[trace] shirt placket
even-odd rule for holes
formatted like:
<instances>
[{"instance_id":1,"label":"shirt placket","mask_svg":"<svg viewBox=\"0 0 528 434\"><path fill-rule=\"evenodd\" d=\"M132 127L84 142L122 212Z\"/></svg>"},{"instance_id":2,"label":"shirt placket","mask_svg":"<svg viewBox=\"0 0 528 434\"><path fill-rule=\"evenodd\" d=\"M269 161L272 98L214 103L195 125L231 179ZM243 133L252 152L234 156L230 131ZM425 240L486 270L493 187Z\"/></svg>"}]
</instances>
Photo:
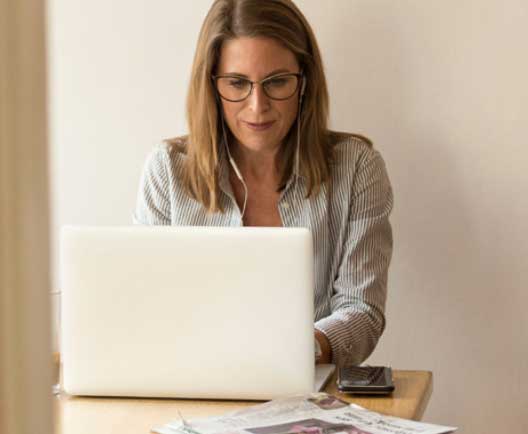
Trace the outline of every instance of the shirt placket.
<instances>
[{"instance_id":1,"label":"shirt placket","mask_svg":"<svg viewBox=\"0 0 528 434\"><path fill-rule=\"evenodd\" d=\"M295 181L295 175L293 175L288 182L278 201L278 210L284 227L295 227L299 225L298 219L302 204L302 198L300 193L303 181L301 177L297 177Z\"/></svg>"}]
</instances>

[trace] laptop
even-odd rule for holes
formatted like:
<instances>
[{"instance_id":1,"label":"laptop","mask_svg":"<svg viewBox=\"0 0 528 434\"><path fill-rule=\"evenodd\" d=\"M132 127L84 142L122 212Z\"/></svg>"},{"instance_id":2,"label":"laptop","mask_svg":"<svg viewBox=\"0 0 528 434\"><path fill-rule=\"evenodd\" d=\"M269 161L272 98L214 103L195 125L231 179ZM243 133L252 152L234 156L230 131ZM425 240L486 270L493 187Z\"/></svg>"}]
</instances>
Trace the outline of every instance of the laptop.
<instances>
[{"instance_id":1,"label":"laptop","mask_svg":"<svg viewBox=\"0 0 528 434\"><path fill-rule=\"evenodd\" d=\"M308 229L300 228L132 227L64 227L61 233L60 272L62 290L61 311L61 356L63 364L63 391L73 395L252 400L264 400L316 391L323 387L333 371L333 365L314 367L314 271L312 238Z\"/></svg>"}]
</instances>

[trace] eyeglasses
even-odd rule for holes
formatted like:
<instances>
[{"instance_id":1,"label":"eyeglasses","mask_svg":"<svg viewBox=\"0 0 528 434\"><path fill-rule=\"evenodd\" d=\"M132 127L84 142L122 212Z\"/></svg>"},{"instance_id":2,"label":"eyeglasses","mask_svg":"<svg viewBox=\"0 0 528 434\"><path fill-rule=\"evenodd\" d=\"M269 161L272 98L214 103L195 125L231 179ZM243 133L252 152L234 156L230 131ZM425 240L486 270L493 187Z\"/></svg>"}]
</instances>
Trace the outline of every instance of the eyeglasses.
<instances>
[{"instance_id":1,"label":"eyeglasses","mask_svg":"<svg viewBox=\"0 0 528 434\"><path fill-rule=\"evenodd\" d=\"M261 84L265 95L271 99L276 100L285 100L291 98L297 91L301 82L302 73L287 73L273 76L254 82L245 78L237 76L212 76L217 91L221 98L231 102L239 102L244 100L250 96L256 84Z\"/></svg>"}]
</instances>

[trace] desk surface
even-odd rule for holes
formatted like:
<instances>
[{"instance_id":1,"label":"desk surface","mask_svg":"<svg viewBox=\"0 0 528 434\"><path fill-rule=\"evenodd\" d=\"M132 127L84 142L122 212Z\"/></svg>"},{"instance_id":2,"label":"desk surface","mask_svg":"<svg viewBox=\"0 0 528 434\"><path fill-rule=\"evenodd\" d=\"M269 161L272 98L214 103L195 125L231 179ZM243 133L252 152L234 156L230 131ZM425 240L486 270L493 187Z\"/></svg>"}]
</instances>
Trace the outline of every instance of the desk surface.
<instances>
[{"instance_id":1,"label":"desk surface","mask_svg":"<svg viewBox=\"0 0 528 434\"><path fill-rule=\"evenodd\" d=\"M75 397L60 395L54 398L54 409L56 417L56 434L100 434L105 433L148 434L152 428L179 418L178 411L187 419L219 415L245 407L257 404L259 402L217 401L170 399L103 398ZM339 393L336 389L334 376L325 391L346 400L377 412L410 419L420 420L425 410L432 392L432 373L427 371L411 371L393 370L395 390L392 396L360 398Z\"/></svg>"}]
</instances>

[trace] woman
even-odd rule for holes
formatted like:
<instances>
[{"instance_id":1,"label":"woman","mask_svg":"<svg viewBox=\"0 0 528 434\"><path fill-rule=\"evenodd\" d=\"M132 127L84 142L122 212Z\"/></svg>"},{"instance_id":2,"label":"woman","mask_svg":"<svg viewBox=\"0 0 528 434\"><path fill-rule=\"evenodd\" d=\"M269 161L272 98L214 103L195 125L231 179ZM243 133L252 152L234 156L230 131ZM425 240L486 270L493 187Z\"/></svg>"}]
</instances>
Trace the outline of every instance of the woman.
<instances>
[{"instance_id":1,"label":"woman","mask_svg":"<svg viewBox=\"0 0 528 434\"><path fill-rule=\"evenodd\" d=\"M250 226L300 226L310 228L314 241L316 278L315 299L315 337L321 352L317 360L322 363L357 364L365 360L373 350L385 327L384 308L386 296L387 272L392 252L392 233L388 219L394 200L382 157L367 140L355 135L330 132L327 127L328 95L322 62L317 43L308 22L291 0L215 0L200 31L193 65L187 104L189 135L170 140L156 148L147 160L141 180L135 217L135 223L149 225Z\"/></svg>"}]
</instances>

